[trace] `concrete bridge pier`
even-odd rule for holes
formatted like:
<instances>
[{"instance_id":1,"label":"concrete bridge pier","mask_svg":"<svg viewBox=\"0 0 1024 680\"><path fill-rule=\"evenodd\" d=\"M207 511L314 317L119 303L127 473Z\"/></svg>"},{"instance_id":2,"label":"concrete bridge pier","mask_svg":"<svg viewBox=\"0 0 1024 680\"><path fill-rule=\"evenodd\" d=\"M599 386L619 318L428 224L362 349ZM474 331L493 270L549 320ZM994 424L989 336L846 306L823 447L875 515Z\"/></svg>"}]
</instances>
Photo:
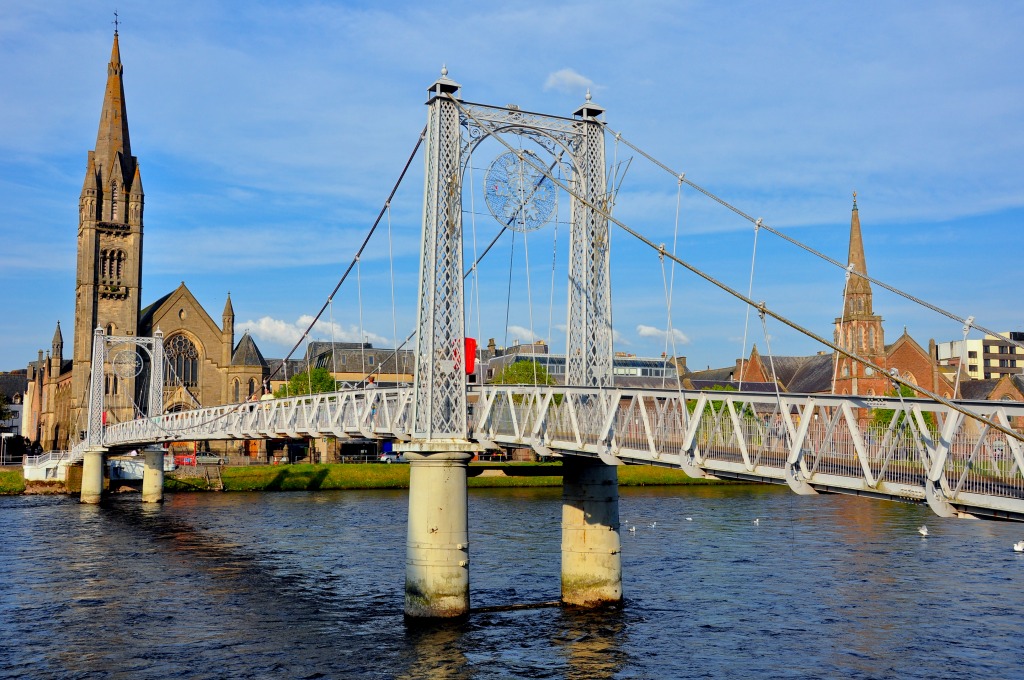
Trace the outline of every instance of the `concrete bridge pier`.
<instances>
[{"instance_id":1,"label":"concrete bridge pier","mask_svg":"<svg viewBox=\"0 0 1024 680\"><path fill-rule=\"evenodd\" d=\"M103 471L107 449L101 446L87 448L83 454L83 467L80 496L81 503L97 504L101 502L103 491Z\"/></svg>"},{"instance_id":2,"label":"concrete bridge pier","mask_svg":"<svg viewBox=\"0 0 1024 680\"><path fill-rule=\"evenodd\" d=\"M164 467L164 452L161 446L144 448L144 463L142 489L142 501L146 503L158 503L163 501Z\"/></svg>"},{"instance_id":3,"label":"concrete bridge pier","mask_svg":"<svg viewBox=\"0 0 1024 680\"><path fill-rule=\"evenodd\" d=\"M410 462L409 507L407 537L405 616L412 618L454 618L469 615L469 581L467 479L467 465L472 456L470 442L461 441L445 442L431 441L408 444L403 447L403 453Z\"/></svg>"},{"instance_id":4,"label":"concrete bridge pier","mask_svg":"<svg viewBox=\"0 0 1024 680\"><path fill-rule=\"evenodd\" d=\"M621 567L621 550L619 527L617 467L592 459L565 455L563 459L563 490L561 586L562 602L567 605L591 607L620 602L622 598Z\"/></svg>"}]
</instances>

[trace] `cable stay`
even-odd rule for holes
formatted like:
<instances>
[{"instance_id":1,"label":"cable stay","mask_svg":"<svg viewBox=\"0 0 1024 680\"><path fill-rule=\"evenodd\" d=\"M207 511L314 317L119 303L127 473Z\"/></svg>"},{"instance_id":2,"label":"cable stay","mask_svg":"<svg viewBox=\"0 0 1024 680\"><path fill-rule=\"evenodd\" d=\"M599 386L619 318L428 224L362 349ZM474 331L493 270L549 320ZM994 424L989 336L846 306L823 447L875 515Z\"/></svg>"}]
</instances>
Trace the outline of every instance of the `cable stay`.
<instances>
[{"instance_id":1,"label":"cable stay","mask_svg":"<svg viewBox=\"0 0 1024 680\"><path fill-rule=\"evenodd\" d=\"M746 220L756 225L759 221L743 211L699 185L685 178L685 173L676 172L663 163L621 136L622 135L606 125L608 132L614 135L629 147L657 166L699 192ZM861 272L854 271L853 274L862 278L875 285L959 323L966 324L971 317L963 317L930 303L911 294ZM760 221L761 228L813 255L841 269L846 269L847 265L788 235ZM980 331L989 335L1001 337L999 333L976 323L972 325ZM1024 349L1024 342L1004 338L1012 344Z\"/></svg>"},{"instance_id":2,"label":"cable stay","mask_svg":"<svg viewBox=\"0 0 1024 680\"><path fill-rule=\"evenodd\" d=\"M887 372L871 361L832 342L783 315L768 308L765 302L757 302L689 262L669 253L633 228L609 213L605 206L601 206L581 195L561 180L554 176L543 166L535 163L527 157L522 161L530 164L537 170L545 174L556 185L636 239L732 296L756 308L760 314L766 314L794 330L871 369L881 373ZM906 386L951 409L1019 441L1024 442L1024 435L972 411L931 391L911 383L901 376L892 376L892 381ZM445 93L462 114L480 124L473 112L466 108L463 103L449 93ZM516 150L496 132L492 137L512 151ZM623 140L627 145L667 170L666 166L659 163L642 151ZM706 191L697 187L684 178L684 182L710 196ZM673 173L678 179L683 175ZM786 240L796 241L785 236ZM762 221L762 227L767 228ZM951 318L957 318L946 313Z\"/></svg>"}]
</instances>

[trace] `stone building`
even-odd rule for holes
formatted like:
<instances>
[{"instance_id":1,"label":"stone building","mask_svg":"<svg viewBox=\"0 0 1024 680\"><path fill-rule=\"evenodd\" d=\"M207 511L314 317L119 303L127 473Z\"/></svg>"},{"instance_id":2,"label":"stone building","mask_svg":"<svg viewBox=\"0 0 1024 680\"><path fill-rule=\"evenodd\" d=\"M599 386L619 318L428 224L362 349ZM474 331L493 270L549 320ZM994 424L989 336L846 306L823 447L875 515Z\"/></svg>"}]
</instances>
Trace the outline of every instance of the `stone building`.
<instances>
[{"instance_id":1,"label":"stone building","mask_svg":"<svg viewBox=\"0 0 1024 680\"><path fill-rule=\"evenodd\" d=\"M65 359L62 331L58 322L49 354L42 353L28 367L26 400L26 435L46 450L71 448L86 427L93 332L100 327L110 336L150 336L158 329L164 333L166 353L165 376L165 410L179 410L245 400L259 388L267 374L267 364L247 333L235 346L233 310L229 294L218 325L183 283L145 308L141 308L144 217L144 198L139 161L131 149L118 35L115 30L95 149L88 152L85 177L79 200L78 246L72 358ZM108 423L136 416L133 407L136 384L113 377L104 385L113 407L108 407Z\"/></svg>"}]
</instances>

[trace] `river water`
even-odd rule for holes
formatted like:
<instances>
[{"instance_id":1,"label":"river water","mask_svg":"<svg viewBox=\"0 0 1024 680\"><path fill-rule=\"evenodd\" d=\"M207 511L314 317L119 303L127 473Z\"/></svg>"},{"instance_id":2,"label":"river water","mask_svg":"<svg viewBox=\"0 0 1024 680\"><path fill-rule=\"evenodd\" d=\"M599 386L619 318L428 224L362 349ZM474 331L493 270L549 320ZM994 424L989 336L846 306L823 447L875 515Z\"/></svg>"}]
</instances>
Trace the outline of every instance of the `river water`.
<instances>
[{"instance_id":1,"label":"river water","mask_svg":"<svg viewBox=\"0 0 1024 680\"><path fill-rule=\"evenodd\" d=\"M118 499L104 507L86 506L64 497L0 497L0 678L611 678L1005 678L1024 677L1024 553L1012 552L1012 543L1024 538L1020 524L939 519L920 507L837 496L798 497L779 487L751 486L621 489L621 504L625 604L619 609L582 613L554 608L478 612L462 623L408 628L402 619L406 493L392 491L174 494L161 506L143 506L136 497ZM559 593L560 489L470 490L471 588L473 609L557 600ZM923 522L931 529L927 540L916 533Z\"/></svg>"}]
</instances>

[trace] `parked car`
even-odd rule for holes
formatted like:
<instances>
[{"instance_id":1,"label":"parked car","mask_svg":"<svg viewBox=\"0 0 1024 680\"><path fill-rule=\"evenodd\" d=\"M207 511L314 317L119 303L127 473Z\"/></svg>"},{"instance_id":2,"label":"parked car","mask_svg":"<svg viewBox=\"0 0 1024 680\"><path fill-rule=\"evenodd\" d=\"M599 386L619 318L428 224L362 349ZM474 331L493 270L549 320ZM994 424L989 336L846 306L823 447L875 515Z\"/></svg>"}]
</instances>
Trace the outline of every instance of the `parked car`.
<instances>
[{"instance_id":1,"label":"parked car","mask_svg":"<svg viewBox=\"0 0 1024 680\"><path fill-rule=\"evenodd\" d=\"M402 463L406 462L400 454L392 452L382 452L378 460L382 463Z\"/></svg>"},{"instance_id":2,"label":"parked car","mask_svg":"<svg viewBox=\"0 0 1024 680\"><path fill-rule=\"evenodd\" d=\"M195 455L196 460L196 464L209 465L224 465L226 462L226 457L216 455L209 453L199 453Z\"/></svg>"}]
</instances>

